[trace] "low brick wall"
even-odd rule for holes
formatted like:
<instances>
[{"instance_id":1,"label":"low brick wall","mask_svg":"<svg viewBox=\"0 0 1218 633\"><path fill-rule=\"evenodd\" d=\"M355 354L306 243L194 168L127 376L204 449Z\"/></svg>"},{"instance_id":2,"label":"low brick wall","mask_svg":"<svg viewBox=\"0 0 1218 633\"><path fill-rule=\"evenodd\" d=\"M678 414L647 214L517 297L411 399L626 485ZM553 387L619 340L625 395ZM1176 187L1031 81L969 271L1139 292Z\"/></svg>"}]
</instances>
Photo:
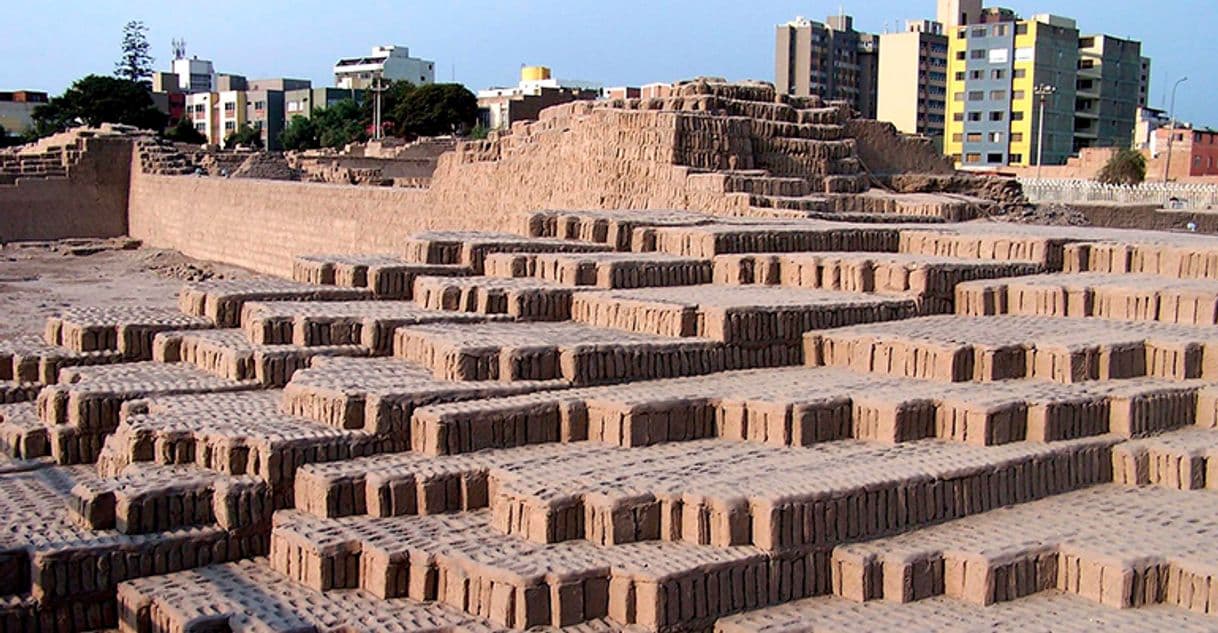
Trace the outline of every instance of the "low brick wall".
<instances>
[{"instance_id":1,"label":"low brick wall","mask_svg":"<svg viewBox=\"0 0 1218 633\"><path fill-rule=\"evenodd\" d=\"M228 263L266 273L291 276L291 256L307 253L397 253L410 233L437 228L467 228L478 225L473 219L429 212L426 190L335 185L248 179L148 175L134 170L128 209L130 235L152 246L176 249L191 257Z\"/></svg>"},{"instance_id":2,"label":"low brick wall","mask_svg":"<svg viewBox=\"0 0 1218 633\"><path fill-rule=\"evenodd\" d=\"M81 237L116 237L127 233L128 184L131 170L131 143L124 139L95 138L86 140L86 149L79 162L69 167L68 178L19 178L14 185L0 185L0 242L59 239Z\"/></svg>"}]
</instances>

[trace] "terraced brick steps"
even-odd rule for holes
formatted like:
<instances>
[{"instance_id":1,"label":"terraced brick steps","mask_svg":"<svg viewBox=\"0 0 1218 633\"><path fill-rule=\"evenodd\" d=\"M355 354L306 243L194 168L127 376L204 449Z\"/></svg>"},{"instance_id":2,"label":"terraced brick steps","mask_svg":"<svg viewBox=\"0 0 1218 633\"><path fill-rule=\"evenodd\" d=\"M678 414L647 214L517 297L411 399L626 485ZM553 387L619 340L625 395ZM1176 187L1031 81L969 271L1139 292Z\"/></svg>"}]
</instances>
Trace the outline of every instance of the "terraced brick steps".
<instances>
[{"instance_id":1,"label":"terraced brick steps","mask_svg":"<svg viewBox=\"0 0 1218 633\"><path fill-rule=\"evenodd\" d=\"M1210 326L1218 325L1218 280L1167 278L1149 275L1101 273L1040 275L1010 279L996 279L964 283L957 288L957 314L978 316L1004 314L1152 321L1177 324Z\"/></svg>"},{"instance_id":2,"label":"terraced brick steps","mask_svg":"<svg viewBox=\"0 0 1218 633\"><path fill-rule=\"evenodd\" d=\"M900 241L900 232L893 228L814 221L759 224L755 221L734 223L724 222L701 226L662 227L654 229L654 250L674 255L701 258L711 258L717 255L743 253L775 253L820 251L839 252L844 251L897 252Z\"/></svg>"},{"instance_id":3,"label":"terraced brick steps","mask_svg":"<svg viewBox=\"0 0 1218 633\"><path fill-rule=\"evenodd\" d=\"M282 345L311 346L356 345L366 348L373 355L387 355L392 353L393 332L398 326L437 322L482 322L487 318L451 311L445 312L428 309L423 302L384 301L351 301L337 302L317 301L249 302L243 306L242 327L249 341L255 345Z\"/></svg>"},{"instance_id":4,"label":"terraced brick steps","mask_svg":"<svg viewBox=\"0 0 1218 633\"><path fill-rule=\"evenodd\" d=\"M1043 266L1034 263L1010 261L996 262L893 253L808 253L803 254L753 255L721 255L714 259L714 280L716 284L739 285L768 285L795 288L833 290L847 292L914 296L920 298L928 312L951 312L954 305L957 285L979 279L1005 278L1039 273Z\"/></svg>"},{"instance_id":5,"label":"terraced brick steps","mask_svg":"<svg viewBox=\"0 0 1218 633\"><path fill-rule=\"evenodd\" d=\"M978 445L996 445L1026 440L1048 442L1112 433L1130 438L1190 424L1208 394L1204 383L1143 379L1065 385L1046 381L1009 381L998 383L944 383L895 379L828 368L733 371L705 376L501 397L489 400L432 404L414 412L410 434L413 450L435 455L465 453L484 449L589 439L626 447L718 437L777 446L807 446L849 437L891 443L933 438Z\"/></svg>"},{"instance_id":6,"label":"terraced brick steps","mask_svg":"<svg viewBox=\"0 0 1218 633\"><path fill-rule=\"evenodd\" d=\"M1131 488L1107 485L1070 493L876 541L838 546L833 553L834 594L858 601L882 598L891 602L912 602L939 594L982 606L1054 589L1112 607L1125 608L1164 603L1201 613L1211 613L1218 605L1212 598L1218 566L1213 536L1218 527L1209 495L1157 488Z\"/></svg>"},{"instance_id":7,"label":"terraced brick steps","mask_svg":"<svg viewBox=\"0 0 1218 633\"><path fill-rule=\"evenodd\" d=\"M112 626L115 621L114 601L117 584L128 579L164 574L199 566L257 556L267 551L267 531L227 530L214 525L129 535L112 530L85 529L70 520L67 509L74 486L96 484L97 479L88 466L52 466L30 471L4 474L0 479L0 509L6 524L0 541L0 596L6 596L0 608L9 631L36 630L33 623L52 621L71 630Z\"/></svg>"},{"instance_id":8,"label":"terraced brick steps","mask_svg":"<svg viewBox=\"0 0 1218 633\"><path fill-rule=\"evenodd\" d=\"M276 513L270 560L271 567L310 589L325 591L360 588L377 597L437 601L510 628L571 625L606 617L621 625L636 625L650 631L709 624L717 616L819 593L827 589L822 571L828 561L824 552L775 554L748 547L719 548L670 542L639 542L605 549L580 540L544 546L499 533L488 527L486 512L433 516L321 519L291 510Z\"/></svg>"},{"instance_id":9,"label":"terraced brick steps","mask_svg":"<svg viewBox=\"0 0 1218 633\"><path fill-rule=\"evenodd\" d=\"M1209 329L1149 322L1115 321L1015 316L982 317L936 316L878 325L866 325L809 333L805 338L805 358L808 365L841 367L869 373L946 381L987 381L1017 378L1034 378L1066 383L1148 376L1177 380L1200 378L1211 379L1218 376L1218 360Z\"/></svg>"},{"instance_id":10,"label":"terraced brick steps","mask_svg":"<svg viewBox=\"0 0 1218 633\"><path fill-rule=\"evenodd\" d=\"M487 255L495 253L601 252L613 250L611 246L597 243L545 238L533 238L504 233L489 233L473 231L433 231L415 235L408 239L405 245L405 256L408 261L419 263L458 265L471 269L475 274L483 273L483 261Z\"/></svg>"},{"instance_id":11,"label":"terraced brick steps","mask_svg":"<svg viewBox=\"0 0 1218 633\"><path fill-rule=\"evenodd\" d=\"M224 379L182 363L139 362L100 367L68 368L63 371L63 384L45 387L39 394L37 403L39 420L46 426L51 453L58 464L88 463L95 461L105 438L119 425L121 405L125 402L152 396L241 391L258 388L257 382Z\"/></svg>"},{"instance_id":12,"label":"terraced brick steps","mask_svg":"<svg viewBox=\"0 0 1218 633\"><path fill-rule=\"evenodd\" d=\"M378 299L411 299L414 281L417 276L461 276L470 274L470 269L457 265L435 265L411 263L402 258L384 255L303 255L293 259L293 279L297 282L353 288L369 288Z\"/></svg>"},{"instance_id":13,"label":"terraced brick steps","mask_svg":"<svg viewBox=\"0 0 1218 633\"><path fill-rule=\"evenodd\" d=\"M1213 429L1188 426L1152 437L1125 443L1113 449L1114 481L1132 486L1150 485L1183 490L1218 489L1218 432Z\"/></svg>"},{"instance_id":14,"label":"terraced brick steps","mask_svg":"<svg viewBox=\"0 0 1218 633\"><path fill-rule=\"evenodd\" d=\"M436 379L476 381L563 380L576 385L597 384L643 379L705 374L724 370L724 350L722 344L703 339L667 337L623 332L567 323L492 323L479 324L434 324L402 327L396 331L395 356L431 369Z\"/></svg>"},{"instance_id":15,"label":"terraced brick steps","mask_svg":"<svg viewBox=\"0 0 1218 633\"><path fill-rule=\"evenodd\" d=\"M878 633L972 633L978 631L1019 631L1029 633L1090 633L1099 630L1115 633L1139 633L1149 630L1178 631L1182 633L1201 633L1211 631L1214 623L1210 617L1162 605L1153 605L1133 610L1115 610L1074 595L1053 591L1047 591L1027 597L986 606L980 606L940 596L911 603L898 603L878 600L861 603L830 596L809 599L723 618L715 626L716 633L832 633L852 629L864 621L868 630Z\"/></svg>"},{"instance_id":16,"label":"terraced brick steps","mask_svg":"<svg viewBox=\"0 0 1218 633\"><path fill-rule=\"evenodd\" d=\"M279 412L282 393L257 391L220 394L161 397L132 401L125 404L121 424L107 440L98 458L98 473L105 477L120 477L134 465L191 465L225 476L235 477L252 476L269 486L271 506L275 508L291 507L295 471L303 464L348 459L393 450L404 450L410 446L406 441L388 436L377 436L357 430L343 430Z\"/></svg>"},{"instance_id":17,"label":"terraced brick steps","mask_svg":"<svg viewBox=\"0 0 1218 633\"><path fill-rule=\"evenodd\" d=\"M486 521L495 529L539 544L586 540L604 546L655 540L717 546L747 545L774 552L875 538L1113 480L1111 448L1121 440L1110 435L1051 444L1019 443L987 448L931 441L886 445L848 440L820 445L811 450L794 451L716 440L628 449L585 443L543 446L429 459L416 455L387 455L301 468L295 486L300 511L323 517L351 516L364 512L374 516L425 516L490 508Z\"/></svg>"},{"instance_id":18,"label":"terraced brick steps","mask_svg":"<svg viewBox=\"0 0 1218 633\"><path fill-rule=\"evenodd\" d=\"M33 399L42 385L58 383L62 368L113 364L125 361L124 355L116 350L78 352L62 347L48 344L38 337L28 336L0 342L0 402L20 402Z\"/></svg>"},{"instance_id":19,"label":"terraced brick steps","mask_svg":"<svg viewBox=\"0 0 1218 633\"><path fill-rule=\"evenodd\" d=\"M434 403L481 399L566 388L570 385L565 380L497 382L456 382L436 379L432 369L397 359L363 359L332 357L317 357L311 368L297 372L284 390L280 408L282 412L298 416L339 429L359 430L395 441L402 451L410 448L410 422L416 408Z\"/></svg>"},{"instance_id":20,"label":"terraced brick steps","mask_svg":"<svg viewBox=\"0 0 1218 633\"><path fill-rule=\"evenodd\" d=\"M681 286L711 283L712 269L710 260L675 256L658 253L592 253L588 254L497 254L486 257L485 267L487 276L511 278L531 277L569 287L586 286L608 289Z\"/></svg>"},{"instance_id":21,"label":"terraced brick steps","mask_svg":"<svg viewBox=\"0 0 1218 633\"><path fill-rule=\"evenodd\" d=\"M186 284L179 293L179 307L184 314L207 317L212 320L217 327L226 328L240 327L243 304L248 301L344 301L373 299L373 293L367 289L315 285L286 280L266 278L256 278L241 280L216 280Z\"/></svg>"},{"instance_id":22,"label":"terraced brick steps","mask_svg":"<svg viewBox=\"0 0 1218 633\"><path fill-rule=\"evenodd\" d=\"M918 303L912 297L888 297L831 291L752 286L689 286L673 288L655 288L578 293L573 300L572 317L574 321L592 326L660 336L694 336L723 342L731 346L728 367L733 369L798 364L803 356L800 341L804 333L813 330L911 317L919 313Z\"/></svg>"},{"instance_id":23,"label":"terraced brick steps","mask_svg":"<svg viewBox=\"0 0 1218 633\"><path fill-rule=\"evenodd\" d=\"M228 564L211 566L153 578L132 580L120 586L118 596L120 617L119 630L125 633L162 633L192 630L196 627L285 633L291 631L362 631L370 633L493 633L497 628L478 618L438 604L425 604L405 598L381 600L360 590L318 592L306 587L271 569L266 558L258 558Z\"/></svg>"},{"instance_id":24,"label":"terraced brick steps","mask_svg":"<svg viewBox=\"0 0 1218 633\"><path fill-rule=\"evenodd\" d=\"M181 330L214 328L212 321L206 318L188 315L169 309L141 307L112 306L103 308L81 307L71 308L48 318L45 331L45 341L48 345L62 347L77 353L117 351L127 360L152 360L153 339L158 332Z\"/></svg>"},{"instance_id":25,"label":"terraced brick steps","mask_svg":"<svg viewBox=\"0 0 1218 633\"><path fill-rule=\"evenodd\" d=\"M522 216L521 233L533 237L554 238L606 244L618 251L653 251L654 236L651 232L654 228L669 226L693 226L715 223L715 218L700 213L684 211L642 211L638 210L604 211L579 210L575 211L554 210L529 213Z\"/></svg>"},{"instance_id":26,"label":"terraced brick steps","mask_svg":"<svg viewBox=\"0 0 1218 633\"><path fill-rule=\"evenodd\" d=\"M462 312L490 316L508 316L516 319L542 321L569 321L573 289L556 283L530 278L505 278L490 276L456 277L424 277L415 278L414 301L425 309Z\"/></svg>"},{"instance_id":27,"label":"terraced brick steps","mask_svg":"<svg viewBox=\"0 0 1218 633\"><path fill-rule=\"evenodd\" d=\"M301 345L290 344L278 345L260 345L251 343L245 331L237 329L161 332L154 341L154 360L164 363L186 363L221 378L234 381L252 381L261 386L274 388L286 385L296 371L308 367L313 359L320 356L368 356L373 350L360 344Z\"/></svg>"}]
</instances>

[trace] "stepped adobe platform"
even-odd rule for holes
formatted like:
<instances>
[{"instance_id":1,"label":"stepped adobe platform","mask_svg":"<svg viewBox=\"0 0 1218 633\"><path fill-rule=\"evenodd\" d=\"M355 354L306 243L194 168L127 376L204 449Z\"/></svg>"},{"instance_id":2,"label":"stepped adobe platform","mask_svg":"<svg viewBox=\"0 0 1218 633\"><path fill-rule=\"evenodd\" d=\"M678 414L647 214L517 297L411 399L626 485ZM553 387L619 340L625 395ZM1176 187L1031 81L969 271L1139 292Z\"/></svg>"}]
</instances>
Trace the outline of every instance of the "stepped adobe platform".
<instances>
[{"instance_id":1,"label":"stepped adobe platform","mask_svg":"<svg viewBox=\"0 0 1218 633\"><path fill-rule=\"evenodd\" d=\"M854 121L842 105L776 95L771 87L702 81L678 86L666 98L562 106L525 125L445 153L428 191L373 191L387 216L339 215L234 234L226 252L284 276L187 282L174 309L66 307L48 320L42 337L0 342L0 633L168 632L619 631L1213 630L1218 629L1214 495L1218 482L1218 291L1218 238L1153 232L1029 226L977 220L992 204L966 196L872 191ZM173 173L187 169L162 142L139 144L139 170ZM142 173L132 190L173 181L211 191L214 179ZM445 217L396 204L460 198ZM252 183L294 206L295 183ZM200 226L199 249L215 248Z\"/></svg>"}]
</instances>

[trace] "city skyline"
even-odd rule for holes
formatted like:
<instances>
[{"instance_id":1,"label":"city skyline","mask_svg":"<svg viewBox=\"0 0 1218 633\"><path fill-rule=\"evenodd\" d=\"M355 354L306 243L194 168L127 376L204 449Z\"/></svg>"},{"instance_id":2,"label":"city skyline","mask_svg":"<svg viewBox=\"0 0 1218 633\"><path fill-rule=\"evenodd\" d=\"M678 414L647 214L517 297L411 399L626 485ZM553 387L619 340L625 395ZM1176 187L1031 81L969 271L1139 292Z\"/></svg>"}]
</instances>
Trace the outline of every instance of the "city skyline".
<instances>
[{"instance_id":1,"label":"city skyline","mask_svg":"<svg viewBox=\"0 0 1218 633\"><path fill-rule=\"evenodd\" d=\"M594 81L607 86L681 80L702 75L773 81L773 26L801 15L817 21L841 11L854 16L858 30L874 32L901 30L906 19L934 18L934 1L919 1L913 15L908 3L889 0L861 3L770 1L761 9L724 1L647 3L561 3L554 0L522 0L494 3L460 0L440 6L419 2L367 2L357 16L339 4L315 2L243 4L218 1L209 11L192 13L188 20L167 5L142 1L123 3L106 0L87 4L54 0L28 9L22 27L0 44L7 67L0 82L5 89L33 89L58 94L72 81L89 73L110 74L118 53L121 26L130 19L146 23L157 70L169 68L172 38L186 39L189 54L215 61L216 70L255 78L280 76L312 80L317 87L332 84L332 65L339 57L362 54L377 44L407 45L412 55L436 61L436 81L456 80L473 90L515 84L520 64L550 65L558 77ZM1083 33L1106 33L1142 41L1144 54L1153 59L1150 106L1168 108L1171 87L1179 77L1190 76L1177 97L1177 117L1205 125L1217 123L1206 105L1218 82L1203 71L1204 60L1218 54L1218 44L1202 31L1218 17L1218 5L1182 0L1167 3L1191 15L1193 19L1152 22L1129 0L1054 3L1020 0L991 4L1011 7L1026 18L1035 13L1054 13L1076 18ZM55 40L48 33L70 33L72 40ZM715 34L716 42L708 42L703 33Z\"/></svg>"}]
</instances>

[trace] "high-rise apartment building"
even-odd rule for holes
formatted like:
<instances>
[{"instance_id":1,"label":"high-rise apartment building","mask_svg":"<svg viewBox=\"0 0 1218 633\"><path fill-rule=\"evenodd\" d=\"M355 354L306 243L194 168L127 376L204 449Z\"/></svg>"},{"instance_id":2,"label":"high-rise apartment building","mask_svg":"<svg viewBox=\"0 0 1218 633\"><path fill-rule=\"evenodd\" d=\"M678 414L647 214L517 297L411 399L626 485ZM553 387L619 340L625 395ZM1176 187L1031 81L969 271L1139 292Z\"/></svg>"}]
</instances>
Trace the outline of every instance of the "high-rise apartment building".
<instances>
[{"instance_id":1,"label":"high-rise apartment building","mask_svg":"<svg viewBox=\"0 0 1218 633\"><path fill-rule=\"evenodd\" d=\"M1139 42L1102 35L1083 35L1079 41L1079 57L1074 142L1074 153L1085 147L1127 147L1131 144L1137 119L1137 108L1144 106L1149 77L1149 60L1141 56L1141 46Z\"/></svg>"},{"instance_id":2,"label":"high-rise apartment building","mask_svg":"<svg viewBox=\"0 0 1218 633\"><path fill-rule=\"evenodd\" d=\"M1074 20L1053 15L1038 15L1029 20L1018 20L1010 11L989 9L982 12L978 23L955 26L949 33L949 93L944 151L965 167L1030 166L1042 155L1039 139L1043 138L1043 160L1045 164L1062 164L1074 151L1075 110L1079 59L1079 34ZM1040 114L1043 99L1043 128Z\"/></svg>"},{"instance_id":3,"label":"high-rise apartment building","mask_svg":"<svg viewBox=\"0 0 1218 633\"><path fill-rule=\"evenodd\" d=\"M949 50L947 38L940 23L924 20L907 22L905 32L887 33L880 36L878 75L879 94L876 118L894 124L901 132L939 138L943 136L946 127Z\"/></svg>"},{"instance_id":4,"label":"high-rise apartment building","mask_svg":"<svg viewBox=\"0 0 1218 633\"><path fill-rule=\"evenodd\" d=\"M776 27L775 69L776 85L780 93L796 96L819 96L828 100L847 100L866 118L874 118L876 105L876 80L878 73L877 37L853 30L853 17L843 15L829 17L824 24L800 17Z\"/></svg>"},{"instance_id":5,"label":"high-rise apartment building","mask_svg":"<svg viewBox=\"0 0 1218 633\"><path fill-rule=\"evenodd\" d=\"M407 81L415 85L431 84L435 82L435 65L433 61L411 57L408 48L403 46L386 45L373 47L370 54L366 56L339 59L333 69L336 87L347 89L366 89L372 86L374 78L379 77L389 81Z\"/></svg>"},{"instance_id":6,"label":"high-rise apartment building","mask_svg":"<svg viewBox=\"0 0 1218 633\"><path fill-rule=\"evenodd\" d=\"M982 0L937 0L937 20L946 30L957 26L971 24L978 22L982 11Z\"/></svg>"}]
</instances>

